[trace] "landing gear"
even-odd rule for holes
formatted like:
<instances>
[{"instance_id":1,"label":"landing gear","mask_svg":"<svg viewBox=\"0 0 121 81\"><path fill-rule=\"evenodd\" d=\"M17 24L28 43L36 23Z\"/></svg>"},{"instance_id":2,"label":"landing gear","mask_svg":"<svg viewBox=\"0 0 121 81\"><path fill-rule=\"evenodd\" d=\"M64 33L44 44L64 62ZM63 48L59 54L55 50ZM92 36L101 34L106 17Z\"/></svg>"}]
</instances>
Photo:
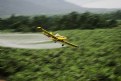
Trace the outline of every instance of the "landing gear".
<instances>
[{"instance_id":1,"label":"landing gear","mask_svg":"<svg viewBox=\"0 0 121 81\"><path fill-rule=\"evenodd\" d=\"M54 41L55 44L57 41Z\"/></svg>"},{"instance_id":2,"label":"landing gear","mask_svg":"<svg viewBox=\"0 0 121 81\"><path fill-rule=\"evenodd\" d=\"M64 44L61 45L64 46Z\"/></svg>"}]
</instances>

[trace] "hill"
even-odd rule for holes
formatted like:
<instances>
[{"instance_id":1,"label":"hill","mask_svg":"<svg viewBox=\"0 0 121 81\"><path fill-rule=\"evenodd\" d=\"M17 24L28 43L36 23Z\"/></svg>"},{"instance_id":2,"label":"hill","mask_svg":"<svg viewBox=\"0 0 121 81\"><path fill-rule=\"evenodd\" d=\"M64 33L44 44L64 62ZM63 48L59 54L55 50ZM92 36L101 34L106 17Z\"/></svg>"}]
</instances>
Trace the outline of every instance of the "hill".
<instances>
[{"instance_id":1,"label":"hill","mask_svg":"<svg viewBox=\"0 0 121 81\"><path fill-rule=\"evenodd\" d=\"M25 15L40 14L45 14L50 13L48 14L57 13L70 12L74 10L80 10L80 7L77 6L70 3L68 3L63 0L51 0L53 1L47 0L42 1L44 0L38 0L34 1L30 0L1 0L0 3L0 13L1 11L0 15L9 15L14 14Z\"/></svg>"},{"instance_id":2,"label":"hill","mask_svg":"<svg viewBox=\"0 0 121 81\"><path fill-rule=\"evenodd\" d=\"M56 14L69 13L73 11L83 12L87 11L100 12L110 11L111 10L103 9L93 9L81 7L70 3L63 0L43 0L45 1L41 0L35 0L37 1L33 0L0 0L0 16L4 16L13 14L20 15L31 15L46 14Z\"/></svg>"},{"instance_id":3,"label":"hill","mask_svg":"<svg viewBox=\"0 0 121 81\"><path fill-rule=\"evenodd\" d=\"M121 67L121 49L120 51L121 45L121 29L96 29L94 30L72 30L58 31L60 34L68 36L70 41L79 45L81 47L79 48L66 47L62 48L54 49L48 50L50 49L40 50L35 50L19 49L5 48L1 47L0 50L0 75L8 77L8 81L121 81Z\"/></svg>"}]
</instances>

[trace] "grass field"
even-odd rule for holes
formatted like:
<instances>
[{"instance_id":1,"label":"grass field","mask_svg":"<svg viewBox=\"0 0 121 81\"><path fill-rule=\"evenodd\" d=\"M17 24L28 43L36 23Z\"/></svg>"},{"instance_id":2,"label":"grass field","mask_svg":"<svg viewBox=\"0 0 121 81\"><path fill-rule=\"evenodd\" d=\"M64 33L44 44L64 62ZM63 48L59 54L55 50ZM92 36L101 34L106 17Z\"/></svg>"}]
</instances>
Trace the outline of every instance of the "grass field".
<instances>
[{"instance_id":1,"label":"grass field","mask_svg":"<svg viewBox=\"0 0 121 81\"><path fill-rule=\"evenodd\" d=\"M94 30L72 30L56 31L63 35L65 35L70 39L68 40L72 42L79 45L79 48L67 47L52 49L34 50L5 48L1 47L0 50L0 75L6 77L7 77L7 81L121 81L121 33L121 29L96 29Z\"/></svg>"}]
</instances>

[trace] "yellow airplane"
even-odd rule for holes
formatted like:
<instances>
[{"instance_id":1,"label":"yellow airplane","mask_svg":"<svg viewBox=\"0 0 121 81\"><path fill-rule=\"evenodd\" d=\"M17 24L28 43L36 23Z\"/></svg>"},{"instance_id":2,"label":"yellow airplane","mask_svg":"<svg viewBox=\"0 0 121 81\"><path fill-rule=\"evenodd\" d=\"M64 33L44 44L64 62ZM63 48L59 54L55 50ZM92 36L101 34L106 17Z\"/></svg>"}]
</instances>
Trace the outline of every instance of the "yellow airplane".
<instances>
[{"instance_id":1,"label":"yellow airplane","mask_svg":"<svg viewBox=\"0 0 121 81\"><path fill-rule=\"evenodd\" d=\"M54 40L56 44L57 40L58 42L62 42L63 43L62 46L64 46L64 43L70 45L74 47L78 47L78 46L71 43L65 40L67 40L67 37L59 35L58 33L54 35L52 32L49 32L41 27L37 27L37 29L41 30L45 36L46 35L48 37L52 38L53 42Z\"/></svg>"}]
</instances>

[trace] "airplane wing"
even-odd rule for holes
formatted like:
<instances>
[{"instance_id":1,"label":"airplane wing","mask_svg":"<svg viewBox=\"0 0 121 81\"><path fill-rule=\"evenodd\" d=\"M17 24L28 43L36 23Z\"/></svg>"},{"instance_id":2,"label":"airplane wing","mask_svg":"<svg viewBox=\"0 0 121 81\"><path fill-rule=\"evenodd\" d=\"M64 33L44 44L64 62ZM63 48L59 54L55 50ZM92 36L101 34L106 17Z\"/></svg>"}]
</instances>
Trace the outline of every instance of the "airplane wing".
<instances>
[{"instance_id":1,"label":"airplane wing","mask_svg":"<svg viewBox=\"0 0 121 81\"><path fill-rule=\"evenodd\" d=\"M57 39L57 37L56 37L52 34L50 33L46 30L41 27L36 27L39 29L50 36L51 37L55 39Z\"/></svg>"},{"instance_id":2,"label":"airplane wing","mask_svg":"<svg viewBox=\"0 0 121 81\"><path fill-rule=\"evenodd\" d=\"M52 34L47 31L41 27L36 27L51 37L58 40L59 39ZM71 43L67 41L63 40L62 41L58 41L66 44L67 44L74 47L78 47L78 46Z\"/></svg>"},{"instance_id":3,"label":"airplane wing","mask_svg":"<svg viewBox=\"0 0 121 81\"><path fill-rule=\"evenodd\" d=\"M74 47L78 47L78 46L67 41L60 41L62 42L69 45Z\"/></svg>"}]
</instances>

